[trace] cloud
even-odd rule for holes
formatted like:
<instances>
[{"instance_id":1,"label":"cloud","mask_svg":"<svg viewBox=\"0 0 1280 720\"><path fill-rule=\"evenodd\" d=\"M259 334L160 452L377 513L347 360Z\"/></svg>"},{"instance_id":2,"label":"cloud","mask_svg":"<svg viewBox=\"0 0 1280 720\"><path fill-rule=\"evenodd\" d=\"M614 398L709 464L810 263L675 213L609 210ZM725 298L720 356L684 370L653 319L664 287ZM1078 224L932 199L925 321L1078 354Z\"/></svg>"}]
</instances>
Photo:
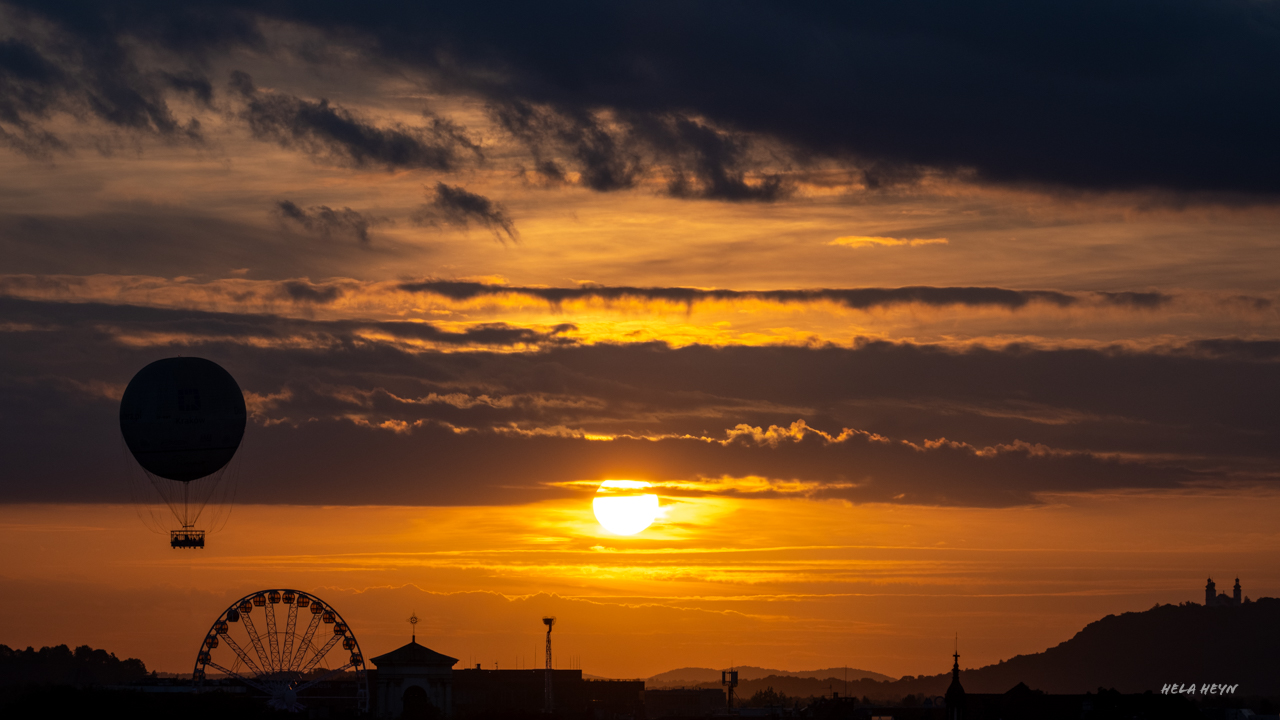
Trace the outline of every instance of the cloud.
<instances>
[{"instance_id":1,"label":"cloud","mask_svg":"<svg viewBox=\"0 0 1280 720\"><path fill-rule=\"evenodd\" d=\"M489 229L499 241L505 242L504 238L518 242L518 233L504 206L484 196L470 192L462 188L438 182L435 186L431 202L420 206L411 217L414 223L433 226L448 225L465 228L474 223Z\"/></svg>"},{"instance_id":2,"label":"cloud","mask_svg":"<svg viewBox=\"0 0 1280 720\"><path fill-rule=\"evenodd\" d=\"M948 240L944 238L921 239L917 238L900 238L869 236L843 236L833 240L827 245L845 246L855 248L886 246L909 246L942 245L948 244Z\"/></svg>"},{"instance_id":3,"label":"cloud","mask_svg":"<svg viewBox=\"0 0 1280 720\"><path fill-rule=\"evenodd\" d=\"M312 102L283 93L258 90L248 73L234 71L231 78L231 86L246 102L243 117L257 137L274 141L283 147L299 149L332 162L349 164L359 167L374 165L391 170L405 168L448 171L458 169L468 156L478 159L481 149L459 127L446 119L431 117L426 126L412 127L399 124L379 128L353 112L330 104L327 98Z\"/></svg>"},{"instance_id":4,"label":"cloud","mask_svg":"<svg viewBox=\"0 0 1280 720\"><path fill-rule=\"evenodd\" d=\"M211 211L160 204L125 203L104 210L70 214L0 213L0 250L7 272L93 276L210 277L237 270L250 277L283 280L301 276L330 277L336 274L356 275L369 263L401 260L421 251L380 235L375 243L315 241L325 228L335 235L357 239L358 223L342 222L344 210L334 210L334 223L326 226L319 208L297 208L312 221L312 232L283 232L258 218L239 219ZM382 225L383 219L367 212L361 214L371 228ZM306 230L297 220L281 220Z\"/></svg>"},{"instance_id":5,"label":"cloud","mask_svg":"<svg viewBox=\"0 0 1280 720\"><path fill-rule=\"evenodd\" d=\"M232 0L204 0L137 11L122 3L56 4L12 0L4 5L13 28L0 55L0 74L9 119L6 141L37 153L57 146L45 123L56 108L125 128L177 138L200 130L173 117L165 93L203 94L200 68L237 50L298 50L286 40L269 41L259 28L292 25L317 33L349 62L363 62L372 72L406 72L445 92L480 98L499 110L511 131L530 140L536 171L552 178L579 172L582 185L600 190L634 187L659 157L673 195L766 200L786 191L780 170L832 163L860 174L866 187L881 187L935 174L1027 187L1167 192L1273 198L1280 189L1274 168L1280 149L1270 129L1280 123L1280 104L1267 89L1280 64L1271 29L1280 23L1280 9L1270 3L1224 3L1213 0L1087 4L1057 1L1014 7L992 0L964 4L871 2L837 7L760 3L730 9L717 4L572 5L547 13L507 0L458 6L380 4L335 10L305 3L256 4ZM248 92L248 122L265 138L346 163L387 167L452 168L476 150L459 129L441 119L420 128L375 126L338 107L281 93ZM775 169L752 170L756 151ZM188 71L192 81L171 82Z\"/></svg>"},{"instance_id":6,"label":"cloud","mask_svg":"<svg viewBox=\"0 0 1280 720\"><path fill-rule=\"evenodd\" d=\"M581 493L554 487L565 480L616 477L687 478L758 475L813 484L809 498L914 504L1002 507L1037 503L1037 493L1123 488L1175 488L1197 477L1185 469L1101 457L1084 452L1036 453L1018 448L989 450L944 442L925 447L875 440L855 431L832 443L815 434L775 446L740 440L727 445L690 438L589 440L582 437L478 431L459 433L436 424L367 423L317 418L301 424L254 424L247 436L255 445L253 472L274 482L240 489L238 501L264 503L457 505L514 504ZM30 418L29 403L44 402L78 410L76 429L98 430L81 445L82 456L53 459L35 454L46 440L10 456L6 483L0 484L0 500L8 502L50 502L75 497L82 502L125 500L124 490L103 479L130 470L111 461L114 401L82 401L57 393L28 394L13 407L38 429L48 432L50 424ZM739 493L711 484L707 493L683 491L683 495L711 494L744 497L777 497L779 493ZM6 430L28 443L39 439L6 421ZM100 478L93 486L56 482L53 478ZM351 477L370 478L369 482L352 484ZM117 474L101 470L118 466Z\"/></svg>"},{"instance_id":7,"label":"cloud","mask_svg":"<svg viewBox=\"0 0 1280 720\"><path fill-rule=\"evenodd\" d=\"M656 118L648 117L634 123L638 132L658 154L669 162L673 176L667 184L668 194L677 197L690 197L741 202L746 201L771 202L791 195L791 188L780 173L763 173L755 183L746 180L747 170L754 165L750 157L750 140L744 134L724 132L689 117L669 116Z\"/></svg>"},{"instance_id":8,"label":"cloud","mask_svg":"<svg viewBox=\"0 0 1280 720\"><path fill-rule=\"evenodd\" d=\"M1270 299L1256 296L1244 295L1236 295L1227 299L1224 304L1245 307L1256 311L1263 312L1272 309L1274 302Z\"/></svg>"},{"instance_id":9,"label":"cloud","mask_svg":"<svg viewBox=\"0 0 1280 720\"><path fill-rule=\"evenodd\" d=\"M1173 296L1159 292L1094 292L1093 294L1104 303L1110 305L1135 309L1156 309L1164 306L1172 302Z\"/></svg>"},{"instance_id":10,"label":"cloud","mask_svg":"<svg viewBox=\"0 0 1280 720\"><path fill-rule=\"evenodd\" d=\"M446 329L429 323L321 320L86 303L53 303L1 298L0 390L7 402L0 429L8 447L0 498L6 501L119 500L124 485L107 482L119 451L111 393L151 359L178 354L206 356L226 366L253 400L256 470L274 482L246 489L245 502L280 502L472 504L522 502L576 491L565 482L618 476L679 483L680 492L764 497L790 494L864 502L1005 506L1038 502L1041 494L1111 489L1274 484L1280 419L1275 342L1232 339L1141 351L1116 348L1048 349L1017 345L958 349L902 343L863 342L854 347L669 347L659 344L577 346L571 325L543 328L488 324ZM769 488L749 492L720 478L763 478ZM65 437L77 438L77 453L59 452ZM297 289L323 296L326 285ZM354 486L349 477L377 479Z\"/></svg>"},{"instance_id":11,"label":"cloud","mask_svg":"<svg viewBox=\"0 0 1280 720\"><path fill-rule=\"evenodd\" d=\"M38 127L34 122L46 115L60 99L68 82L59 69L28 44L12 39L0 41L0 139L12 148L30 157L48 157L53 152L67 149L65 144L51 133Z\"/></svg>"},{"instance_id":12,"label":"cloud","mask_svg":"<svg viewBox=\"0 0 1280 720\"><path fill-rule=\"evenodd\" d=\"M429 323L405 321L317 320L284 317L271 314L241 314L176 310L160 308L92 303L45 303L0 296L0 306L12 319L58 316L53 322L68 327L91 328L101 323L139 339L156 338L159 345L228 341L315 347L358 343L364 334L373 334L392 341L416 341L458 347L491 345L508 346L543 342L560 343L571 342L561 336L575 327L571 324L561 324L544 331L498 323L474 324L458 332L444 329ZM280 294L300 302L321 304L341 298L345 290L339 285L313 285L299 280L280 284Z\"/></svg>"},{"instance_id":13,"label":"cloud","mask_svg":"<svg viewBox=\"0 0 1280 720\"><path fill-rule=\"evenodd\" d=\"M495 285L463 281L425 280L401 283L400 289L410 292L429 292L457 300L513 294L540 298L554 304L572 300L592 299L610 301L633 298L690 304L700 301L744 299L760 299L778 302L804 302L829 301L860 310L915 303L932 306L998 307L1014 311L1036 301L1060 307L1068 307L1081 302L1075 295L1056 291L1023 290L983 287L927 287L789 290L741 291L734 290L657 287L641 288L635 287L590 285L574 288L547 288Z\"/></svg>"},{"instance_id":14,"label":"cloud","mask_svg":"<svg viewBox=\"0 0 1280 720\"><path fill-rule=\"evenodd\" d=\"M324 205L312 206L306 211L288 199L276 202L276 213L284 220L293 222L310 232L326 237L334 235L349 235L366 246L370 241L369 231L372 226L390 223L388 218L374 216L358 212L348 207L336 210Z\"/></svg>"},{"instance_id":15,"label":"cloud","mask_svg":"<svg viewBox=\"0 0 1280 720\"><path fill-rule=\"evenodd\" d=\"M346 291L342 286L334 284L322 285L316 285L309 282L294 280L285 282L280 284L280 294L296 302L312 304L326 304L331 303L345 295Z\"/></svg>"},{"instance_id":16,"label":"cloud","mask_svg":"<svg viewBox=\"0 0 1280 720\"><path fill-rule=\"evenodd\" d=\"M1262 361L1266 362L1280 360L1280 340L1247 340L1228 338L1200 340L1189 343L1186 350L1198 355L1202 354L1210 357L1229 358L1233 359Z\"/></svg>"},{"instance_id":17,"label":"cloud","mask_svg":"<svg viewBox=\"0 0 1280 720\"><path fill-rule=\"evenodd\" d=\"M1280 114L1280 104L1261 91L1280 61L1267 29L1280 20L1276 7L1193 1L1099 6L1059 2L1009 9L1006 3L984 2L958 7L939 2L908 6L883 2L819 9L763 3L727 12L717 5L578 8L572 15L532 15L504 3L500 9L520 18L520 31L495 39L477 20L499 10L449 13L430 18L443 23L432 37L449 38L451 78L498 99L548 104L567 116L602 107L626 115L660 118L676 113L779 142L801 158L819 156L866 168L871 186L887 178L913 178L921 167L1000 183L1062 186L1094 190L1162 188L1181 191L1275 193L1280 186L1268 169L1280 150L1266 130ZM427 50L384 35L386 51L410 62L426 62ZM556 48L577 47L572 63ZM1236 120L1247 115L1258 120L1243 127Z\"/></svg>"},{"instance_id":18,"label":"cloud","mask_svg":"<svg viewBox=\"0 0 1280 720\"><path fill-rule=\"evenodd\" d=\"M70 146L44 125L57 113L65 113L80 119L93 118L115 128L154 135L175 142L203 142L200 122L193 118L181 123L166 103L165 90L174 89L191 93L207 102L206 79L190 69L174 73L153 73L139 67L133 56L112 37L79 35L65 26L43 27L28 14L0 6L0 15L17 37L0 38L0 141L31 158L48 158L55 153L70 151Z\"/></svg>"},{"instance_id":19,"label":"cloud","mask_svg":"<svg viewBox=\"0 0 1280 720\"><path fill-rule=\"evenodd\" d=\"M603 192L630 189L652 174L666 175L666 193L674 197L737 201L771 202L790 195L791 189L779 173L763 173L751 183L747 178L747 170L759 170L763 163L752 156L750 138L741 133L727 132L676 112L658 115L640 113L603 115L584 110L570 111L515 100L493 106L491 113L501 126L524 144L534 157L534 172L547 182L566 182L570 171L577 173L579 185Z\"/></svg>"},{"instance_id":20,"label":"cloud","mask_svg":"<svg viewBox=\"0 0 1280 720\"><path fill-rule=\"evenodd\" d=\"M162 71L161 76L165 83L172 89L189 95L207 107L212 107L214 91L212 83L205 75L189 70L176 73Z\"/></svg>"},{"instance_id":21,"label":"cloud","mask_svg":"<svg viewBox=\"0 0 1280 720\"><path fill-rule=\"evenodd\" d=\"M536 171L549 181L562 182L566 180L565 159L556 155L564 155L579 175L581 185L597 191L613 191L633 188L643 175L643 161L635 148L629 147L629 140L625 135L619 136L589 112L561 112L516 101L496 105L491 112L500 125L525 144L534 157Z\"/></svg>"}]
</instances>

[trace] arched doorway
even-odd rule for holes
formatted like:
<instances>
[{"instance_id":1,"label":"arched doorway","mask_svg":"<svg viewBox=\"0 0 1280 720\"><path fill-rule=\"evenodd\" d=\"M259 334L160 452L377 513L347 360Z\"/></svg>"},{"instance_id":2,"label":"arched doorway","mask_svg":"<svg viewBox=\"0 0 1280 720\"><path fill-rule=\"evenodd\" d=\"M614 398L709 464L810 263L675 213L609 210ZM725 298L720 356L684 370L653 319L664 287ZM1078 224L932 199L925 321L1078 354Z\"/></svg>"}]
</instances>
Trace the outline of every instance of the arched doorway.
<instances>
[{"instance_id":1,"label":"arched doorway","mask_svg":"<svg viewBox=\"0 0 1280 720\"><path fill-rule=\"evenodd\" d=\"M439 711L431 702L426 691L421 686L413 685L406 689L402 697L402 718L409 720L430 720L438 717Z\"/></svg>"}]
</instances>

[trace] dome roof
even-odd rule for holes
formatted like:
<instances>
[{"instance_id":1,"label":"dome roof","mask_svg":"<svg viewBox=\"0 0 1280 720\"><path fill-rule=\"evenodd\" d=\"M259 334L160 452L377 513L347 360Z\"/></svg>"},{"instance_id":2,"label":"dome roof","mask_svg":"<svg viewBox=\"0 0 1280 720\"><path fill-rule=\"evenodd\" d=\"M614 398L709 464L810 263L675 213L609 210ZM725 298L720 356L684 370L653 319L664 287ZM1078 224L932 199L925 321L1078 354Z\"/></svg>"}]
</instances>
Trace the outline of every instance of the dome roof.
<instances>
[{"instance_id":1,"label":"dome roof","mask_svg":"<svg viewBox=\"0 0 1280 720\"><path fill-rule=\"evenodd\" d=\"M369 659L377 667L396 665L435 666L452 667L458 660L425 647L412 640L410 643L383 655Z\"/></svg>"}]
</instances>

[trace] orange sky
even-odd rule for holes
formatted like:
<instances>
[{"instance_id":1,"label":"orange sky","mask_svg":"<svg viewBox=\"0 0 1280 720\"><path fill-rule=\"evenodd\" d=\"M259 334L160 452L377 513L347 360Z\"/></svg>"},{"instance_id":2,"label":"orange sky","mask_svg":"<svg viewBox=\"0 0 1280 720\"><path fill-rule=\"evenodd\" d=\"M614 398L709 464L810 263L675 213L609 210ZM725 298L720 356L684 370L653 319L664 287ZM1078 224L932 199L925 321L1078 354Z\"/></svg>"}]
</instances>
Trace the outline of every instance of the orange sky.
<instances>
[{"instance_id":1,"label":"orange sky","mask_svg":"<svg viewBox=\"0 0 1280 720\"><path fill-rule=\"evenodd\" d=\"M845 665L895 675L944 672L955 632L971 667L1054 646L1099 616L1200 598L1206 575L1255 597L1280 593L1276 548L1280 239L1275 190L1244 168L1195 167L1196 153L1228 136L1189 145L1117 111L1063 123L1115 122L1111 132L1030 139L998 123L1032 107L911 105L903 95L867 114L827 111L846 91L813 91L808 110L786 91L749 113L706 89L676 93L703 66L682 64L674 77L642 49L598 68L645 68L673 98L647 108L651 90L614 96L601 78L555 84L511 37L480 59L452 45L425 60L372 28L347 32L314 18L246 13L262 42L227 40L194 50L147 45L163 33L112 27L130 64L110 68L147 108L107 114L87 61L52 40L78 31L66 19L21 14L0 0L13 40L76 79L0 108L0 558L0 644L92 644L166 671L187 671L206 627L228 602L258 588L289 586L319 594L343 612L370 657L402 643L415 610L423 642L466 663L531 664L540 640L540 614L555 613L558 657L580 656L584 672L621 678L734 663L797 670ZM236 464L237 505L204 551L172 551L160 531L119 437L117 404L131 376L150 361L179 354L212 358L238 379L252 417ZM611 536L593 520L590 493L606 479L648 480L662 499L663 516L635 538ZM1104 139L1138 152L1148 133L1185 151L1121 156ZM893 127L919 122L922 141L895 152ZM833 117L852 117L848 146L821 137ZM1216 159L1268 157L1255 147Z\"/></svg>"},{"instance_id":2,"label":"orange sky","mask_svg":"<svg viewBox=\"0 0 1280 720\"><path fill-rule=\"evenodd\" d=\"M1245 504L1222 494L1064 496L1036 509L987 510L900 507L792 500L666 500L666 517L633 539L613 536L599 528L582 499L495 508L450 508L243 506L200 555L168 549L162 536L146 532L130 506L10 506L0 520L0 536L9 552L1 631L9 644L86 643L141 657L155 670L186 671L208 624L233 600L258 588L293 587L315 593L340 609L371 657L402 643L410 612L418 613L420 642L466 661L511 667L534 662L542 614L557 614L556 647L563 662L575 655L586 673L639 678L684 665L715 667L736 663L796 670L845 665L896 675L942 672L949 633L960 632L966 665L975 667L1054 645L1103 615L1202 598L1203 575L1211 571L1224 587L1236 573L1253 598L1280 592L1280 578L1271 559L1280 540L1267 521L1278 508L1273 496Z\"/></svg>"}]
</instances>

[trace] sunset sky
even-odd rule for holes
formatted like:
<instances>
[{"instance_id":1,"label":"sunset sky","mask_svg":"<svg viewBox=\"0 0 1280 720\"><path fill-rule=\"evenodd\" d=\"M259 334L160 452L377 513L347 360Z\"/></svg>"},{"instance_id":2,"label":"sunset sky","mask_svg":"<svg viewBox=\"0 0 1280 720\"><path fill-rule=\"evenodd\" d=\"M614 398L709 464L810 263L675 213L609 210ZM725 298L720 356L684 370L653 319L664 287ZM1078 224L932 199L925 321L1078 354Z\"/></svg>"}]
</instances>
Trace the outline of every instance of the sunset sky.
<instances>
[{"instance_id":1,"label":"sunset sky","mask_svg":"<svg viewBox=\"0 0 1280 720\"><path fill-rule=\"evenodd\" d=\"M1203 598L1205 577L1254 597L1280 595L1280 172L1280 5L1268 0L1037 2L690 3L114 2L0 0L0 644L93 644L162 671L189 672L207 627L231 601L262 587L298 587L334 604L372 657L405 643L416 611L419 642L471 665L533 666L547 613L556 615L557 658L596 675L639 678L681 666L854 667L895 675L945 672L956 633L968 668L1048 648L1104 615ZM148 362L178 355L206 357L229 370L243 389L251 420L227 478L235 504L211 513L207 549L178 551L121 438L117 408L127 382ZM615 536L596 523L591 499L604 480L645 480L660 499L660 517L637 536Z\"/></svg>"}]
</instances>

